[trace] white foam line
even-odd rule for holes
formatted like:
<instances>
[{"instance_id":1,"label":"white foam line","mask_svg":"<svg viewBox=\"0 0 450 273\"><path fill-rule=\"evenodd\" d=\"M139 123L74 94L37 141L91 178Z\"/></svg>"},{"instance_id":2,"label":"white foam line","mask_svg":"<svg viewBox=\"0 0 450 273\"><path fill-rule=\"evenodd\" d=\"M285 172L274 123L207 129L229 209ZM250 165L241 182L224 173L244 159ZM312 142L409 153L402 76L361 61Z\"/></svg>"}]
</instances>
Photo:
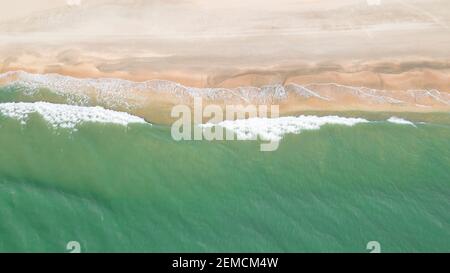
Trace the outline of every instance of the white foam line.
<instances>
[{"instance_id":1,"label":"white foam line","mask_svg":"<svg viewBox=\"0 0 450 273\"><path fill-rule=\"evenodd\" d=\"M425 96L430 97L435 100L441 103L448 105L450 105L450 100L447 100L444 98L441 97L449 96L448 94L440 92L439 90L433 89L429 90L425 89L426 90L409 90L407 91L409 95L416 99L420 96Z\"/></svg>"},{"instance_id":2,"label":"white foam line","mask_svg":"<svg viewBox=\"0 0 450 273\"><path fill-rule=\"evenodd\" d=\"M324 100L331 101L331 99L327 97L322 96L315 92L305 87L298 84L293 83L289 83L293 86L301 90L297 92L301 93L300 94L306 97L315 97Z\"/></svg>"},{"instance_id":3,"label":"white foam line","mask_svg":"<svg viewBox=\"0 0 450 273\"><path fill-rule=\"evenodd\" d=\"M404 101L393 98L388 96L372 94L375 93L386 92L386 90L381 90L369 88L363 86L355 87L357 86L352 86L344 85L336 83L330 83L311 83L304 86L311 86L316 85L321 86L332 85L337 87L349 89L363 96L368 97L380 102L384 102L386 101L389 103L394 104L398 104L405 103ZM362 90L367 90L373 93L369 93Z\"/></svg>"},{"instance_id":4,"label":"white foam line","mask_svg":"<svg viewBox=\"0 0 450 273\"><path fill-rule=\"evenodd\" d=\"M74 129L79 124L88 122L117 124L125 126L132 123L148 123L143 119L124 112L119 112L102 108L98 106L94 107L89 107L59 104L55 104L44 102L26 103L21 102L17 103L0 103L0 114L4 116L19 120L21 123L25 123L31 113L35 113L39 114L46 121L52 126L56 128L67 128Z\"/></svg>"},{"instance_id":5,"label":"white foam line","mask_svg":"<svg viewBox=\"0 0 450 273\"><path fill-rule=\"evenodd\" d=\"M418 104L414 104L418 107L426 108L430 108L432 106L426 105Z\"/></svg>"},{"instance_id":6,"label":"white foam line","mask_svg":"<svg viewBox=\"0 0 450 273\"><path fill-rule=\"evenodd\" d=\"M445 104L450 105L450 102L447 101L441 98L438 95L431 93L434 92L440 95L441 94L438 90L432 89L434 90L426 90L426 93L430 96L436 100Z\"/></svg>"}]
</instances>

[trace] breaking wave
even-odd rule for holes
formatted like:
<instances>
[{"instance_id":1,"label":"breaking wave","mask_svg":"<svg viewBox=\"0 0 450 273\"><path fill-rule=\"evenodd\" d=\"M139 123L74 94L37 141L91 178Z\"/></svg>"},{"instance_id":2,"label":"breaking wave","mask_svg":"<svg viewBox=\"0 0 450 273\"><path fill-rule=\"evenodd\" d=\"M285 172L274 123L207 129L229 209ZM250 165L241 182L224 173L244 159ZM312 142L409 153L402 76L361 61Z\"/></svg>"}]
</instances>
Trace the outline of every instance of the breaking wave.
<instances>
[{"instance_id":1,"label":"breaking wave","mask_svg":"<svg viewBox=\"0 0 450 273\"><path fill-rule=\"evenodd\" d=\"M259 138L263 140L274 141L278 141L282 139L285 134L298 134L306 130L318 130L323 126L329 124L337 125L352 126L361 123L368 123L368 120L361 118L348 118L336 116L308 116L302 115L297 117L263 118L253 118L237 120L227 120L216 124L208 123L200 125L203 128L210 128L215 126L219 126L235 133L238 140L251 140Z\"/></svg>"},{"instance_id":2,"label":"breaking wave","mask_svg":"<svg viewBox=\"0 0 450 273\"><path fill-rule=\"evenodd\" d=\"M410 125L415 127L415 124L412 122L401 118L395 117L390 117L387 121L391 123L406 125Z\"/></svg>"},{"instance_id":3,"label":"breaking wave","mask_svg":"<svg viewBox=\"0 0 450 273\"><path fill-rule=\"evenodd\" d=\"M37 113L48 123L55 128L65 128L74 129L78 124L90 122L97 123L105 123L116 124L126 126L132 123L147 123L144 119L123 112L119 112L102 108L98 106L94 107L75 106L71 105L55 104L44 102L26 103L21 102L17 103L0 103L0 114L4 116L18 120L22 123L25 124L30 115L30 114Z\"/></svg>"}]
</instances>

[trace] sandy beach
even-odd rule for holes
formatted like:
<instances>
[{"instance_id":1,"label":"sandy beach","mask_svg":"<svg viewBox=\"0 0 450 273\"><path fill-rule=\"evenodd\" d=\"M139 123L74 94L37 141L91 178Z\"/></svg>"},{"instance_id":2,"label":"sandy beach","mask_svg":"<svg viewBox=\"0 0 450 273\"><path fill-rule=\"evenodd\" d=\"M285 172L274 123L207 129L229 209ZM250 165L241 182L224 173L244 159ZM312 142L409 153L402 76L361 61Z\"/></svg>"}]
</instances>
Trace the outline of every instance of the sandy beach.
<instances>
[{"instance_id":1,"label":"sandy beach","mask_svg":"<svg viewBox=\"0 0 450 273\"><path fill-rule=\"evenodd\" d=\"M288 96L287 100L276 100L283 112L310 110L424 111L450 111L450 15L448 2L435 0L395 1L359 0L329 1L241 1L108 1L104 0L78 1L35 1L23 10L20 0L14 4L0 3L0 72L23 71L35 74L56 74L84 79L114 78L138 83L155 80L169 81L185 88L220 88L224 90L245 89L263 89L267 86L282 86L288 94L292 86L306 87L311 93L306 96ZM168 94L144 92L131 89L121 97L141 100L139 111L147 112L143 105L161 107L179 102ZM7 84L10 80L3 78L0 83ZM243 103L261 103L244 99Z\"/></svg>"}]
</instances>

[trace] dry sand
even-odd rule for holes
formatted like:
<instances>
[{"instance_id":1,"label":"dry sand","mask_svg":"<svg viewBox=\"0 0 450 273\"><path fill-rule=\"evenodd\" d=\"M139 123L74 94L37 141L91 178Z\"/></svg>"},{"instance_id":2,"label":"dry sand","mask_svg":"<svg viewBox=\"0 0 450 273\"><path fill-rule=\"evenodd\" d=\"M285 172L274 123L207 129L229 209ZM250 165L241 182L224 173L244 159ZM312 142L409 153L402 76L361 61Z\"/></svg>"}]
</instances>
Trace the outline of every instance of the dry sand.
<instances>
[{"instance_id":1,"label":"dry sand","mask_svg":"<svg viewBox=\"0 0 450 273\"><path fill-rule=\"evenodd\" d=\"M39 0L35 1L17 0L11 3L3 0L0 4L0 72L21 70L34 73L54 73L82 78L115 78L139 81L156 79L167 80L193 87L231 87L275 85L330 83L388 91L390 97L405 99L407 92L414 90L438 90L445 101L450 91L450 2L443 0L405 0L401 1L367 0L325 0L215 1L187 0L183 1L95 0L82 0L79 5L69 5L63 0ZM337 110L341 109L419 111L449 111L449 104L430 100L427 107L417 106L413 97L407 106L369 102L337 92L333 103L311 99L291 99L284 103L287 109ZM159 94L149 101L164 104ZM322 93L342 91L328 86Z\"/></svg>"}]
</instances>

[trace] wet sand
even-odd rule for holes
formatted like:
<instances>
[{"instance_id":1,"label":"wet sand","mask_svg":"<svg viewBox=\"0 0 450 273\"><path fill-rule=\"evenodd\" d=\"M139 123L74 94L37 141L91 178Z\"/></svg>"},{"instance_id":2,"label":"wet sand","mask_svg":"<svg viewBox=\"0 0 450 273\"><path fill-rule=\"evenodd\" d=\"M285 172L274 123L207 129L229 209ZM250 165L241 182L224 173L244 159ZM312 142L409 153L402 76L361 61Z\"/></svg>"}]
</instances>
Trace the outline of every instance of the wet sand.
<instances>
[{"instance_id":1,"label":"wet sand","mask_svg":"<svg viewBox=\"0 0 450 273\"><path fill-rule=\"evenodd\" d=\"M0 72L19 71L41 74L53 73L80 78L110 78L142 82L152 80L166 80L187 88L263 89L267 86L282 86L287 89L294 84L309 88L320 96L329 96L329 101L317 97L289 96L287 100L276 101L284 112L311 110L414 111L449 111L450 77L450 3L438 0L394 1L359 0L327 1L243 1L110 1L104 0L82 1L80 5L67 5L62 1L40 0L24 9L19 9L20 0L16 4L0 3ZM156 112L180 101L166 94L130 90L123 98L139 102L141 112ZM214 103L231 103L220 99ZM153 108L148 110L143 104ZM404 103L392 103L398 100Z\"/></svg>"}]
</instances>

